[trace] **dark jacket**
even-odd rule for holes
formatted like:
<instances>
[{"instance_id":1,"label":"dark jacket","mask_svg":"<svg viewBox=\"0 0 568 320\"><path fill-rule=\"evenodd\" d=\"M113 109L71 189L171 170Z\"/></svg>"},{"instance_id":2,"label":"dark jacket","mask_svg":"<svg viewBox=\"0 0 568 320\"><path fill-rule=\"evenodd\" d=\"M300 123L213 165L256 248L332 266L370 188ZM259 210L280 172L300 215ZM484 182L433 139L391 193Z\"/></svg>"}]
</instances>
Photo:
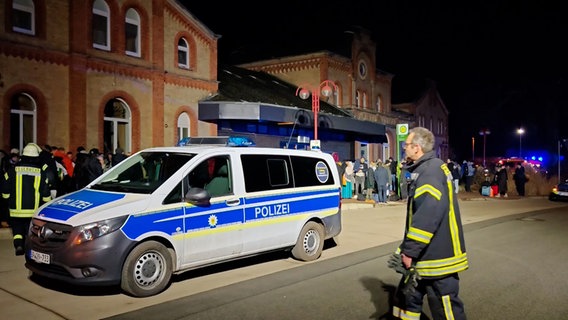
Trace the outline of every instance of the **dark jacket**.
<instances>
[{"instance_id":1,"label":"dark jacket","mask_svg":"<svg viewBox=\"0 0 568 320\"><path fill-rule=\"evenodd\" d=\"M505 167L502 167L496 174L496 180L498 187L498 191L503 194L507 193L508 189L507 185L508 175L507 170L509 170Z\"/></svg>"},{"instance_id":2,"label":"dark jacket","mask_svg":"<svg viewBox=\"0 0 568 320\"><path fill-rule=\"evenodd\" d=\"M80 189L84 187L101 175L103 173L103 169L101 164L96 154L89 154L84 161L80 169L80 174L77 181L78 189Z\"/></svg>"},{"instance_id":3,"label":"dark jacket","mask_svg":"<svg viewBox=\"0 0 568 320\"><path fill-rule=\"evenodd\" d=\"M45 202L51 200L51 194L46 181L46 173L45 169L46 165L37 157L24 157L1 178L5 179L2 192L3 199L8 199L10 212L10 216L16 218L28 218L32 217L36 209Z\"/></svg>"},{"instance_id":4,"label":"dark jacket","mask_svg":"<svg viewBox=\"0 0 568 320\"><path fill-rule=\"evenodd\" d=\"M435 158L433 152L428 152L415 163L411 164L407 168L413 179L410 184L408 198L406 227L404 240L399 248L401 252L410 257L416 262L416 269L423 278L434 278L443 277L458 272L466 270L468 265L460 213L457 198L452 191L452 176L446 164L442 160Z\"/></svg>"},{"instance_id":5,"label":"dark jacket","mask_svg":"<svg viewBox=\"0 0 568 320\"><path fill-rule=\"evenodd\" d=\"M53 155L50 151L42 150L39 154L40 162L46 165L45 170L49 190L56 190L59 186L59 182L58 171L55 159Z\"/></svg>"}]
</instances>

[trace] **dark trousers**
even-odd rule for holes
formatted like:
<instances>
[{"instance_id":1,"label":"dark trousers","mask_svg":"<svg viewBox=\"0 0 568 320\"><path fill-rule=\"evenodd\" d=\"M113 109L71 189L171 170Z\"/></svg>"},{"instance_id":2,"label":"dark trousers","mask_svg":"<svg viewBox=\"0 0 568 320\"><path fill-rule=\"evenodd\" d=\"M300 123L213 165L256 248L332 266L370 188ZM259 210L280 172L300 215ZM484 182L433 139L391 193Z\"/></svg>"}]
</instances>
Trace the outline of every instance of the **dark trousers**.
<instances>
[{"instance_id":1,"label":"dark trousers","mask_svg":"<svg viewBox=\"0 0 568 320\"><path fill-rule=\"evenodd\" d=\"M517 193L518 191L519 196L525 196L525 185L524 181L517 181L515 182Z\"/></svg>"},{"instance_id":2,"label":"dark trousers","mask_svg":"<svg viewBox=\"0 0 568 320\"><path fill-rule=\"evenodd\" d=\"M473 181L473 176L466 176L465 179L465 191L467 192L471 192L471 185Z\"/></svg>"},{"instance_id":3,"label":"dark trousers","mask_svg":"<svg viewBox=\"0 0 568 320\"><path fill-rule=\"evenodd\" d=\"M415 292L405 296L402 292L403 280L400 281L393 311L393 315L398 318L419 319L422 312L424 295L428 296L427 297L433 320L444 320L448 319L465 320L466 318L463 302L458 296L459 292L459 278L458 274L453 274L449 276L439 279L424 279L420 280ZM407 316L401 317L403 313ZM451 314L453 316L446 316Z\"/></svg>"},{"instance_id":4,"label":"dark trousers","mask_svg":"<svg viewBox=\"0 0 568 320\"><path fill-rule=\"evenodd\" d=\"M13 235L13 239L14 249L20 246L24 248L24 245L31 219L32 218L17 218L11 217L10 223L12 230Z\"/></svg>"},{"instance_id":5,"label":"dark trousers","mask_svg":"<svg viewBox=\"0 0 568 320\"><path fill-rule=\"evenodd\" d=\"M9 207L8 200L1 198L0 199L0 221L8 223L10 218L9 211ZM0 178L4 178L2 177L0 177Z\"/></svg>"}]
</instances>

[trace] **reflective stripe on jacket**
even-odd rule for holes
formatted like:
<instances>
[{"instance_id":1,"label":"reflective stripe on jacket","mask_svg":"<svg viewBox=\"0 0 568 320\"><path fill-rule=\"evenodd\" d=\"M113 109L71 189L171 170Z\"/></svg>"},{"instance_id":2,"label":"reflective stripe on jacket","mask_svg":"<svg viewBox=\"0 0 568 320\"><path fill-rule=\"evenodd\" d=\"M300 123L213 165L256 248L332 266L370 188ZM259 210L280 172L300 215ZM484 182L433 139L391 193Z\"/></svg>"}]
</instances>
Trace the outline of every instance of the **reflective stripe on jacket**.
<instances>
[{"instance_id":1,"label":"reflective stripe on jacket","mask_svg":"<svg viewBox=\"0 0 568 320\"><path fill-rule=\"evenodd\" d=\"M405 237L399 249L404 254L413 258L417 270L422 277L440 277L468 269L468 263L458 202L452 189L453 181L452 175L447 166L443 161L434 157L433 152L429 152L408 168L414 180L410 183Z\"/></svg>"},{"instance_id":2,"label":"reflective stripe on jacket","mask_svg":"<svg viewBox=\"0 0 568 320\"><path fill-rule=\"evenodd\" d=\"M44 168L41 164L32 162L26 163L23 161L15 165L13 169L6 173L4 177L5 181L2 193L3 199L8 199L10 214L11 217L20 218L25 218L32 217L36 209L43 203L51 200L50 193L47 183L46 173Z\"/></svg>"}]
</instances>

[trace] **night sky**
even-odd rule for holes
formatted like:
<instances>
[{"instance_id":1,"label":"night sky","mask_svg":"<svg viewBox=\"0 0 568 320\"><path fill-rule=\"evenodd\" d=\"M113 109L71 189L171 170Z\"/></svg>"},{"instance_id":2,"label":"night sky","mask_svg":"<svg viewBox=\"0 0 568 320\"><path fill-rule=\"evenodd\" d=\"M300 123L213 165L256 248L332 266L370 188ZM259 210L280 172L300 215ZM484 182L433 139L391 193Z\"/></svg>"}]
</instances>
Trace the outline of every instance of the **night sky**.
<instances>
[{"instance_id":1,"label":"night sky","mask_svg":"<svg viewBox=\"0 0 568 320\"><path fill-rule=\"evenodd\" d=\"M234 64L323 50L328 50L350 57L351 31L360 26L371 31L372 38L377 44L377 68L395 75L392 90L404 88L404 82L425 78L435 80L442 98L450 113L450 143L458 160L472 157L472 137L475 137L475 153L478 158L483 151L481 129L488 128L491 132L486 141L486 156L517 156L521 139L522 155L536 154L539 149L555 157L559 138L568 138L568 24L568 20L561 1L407 1L403 0L299 1L294 0L264 3L241 1L224 2L179 0L192 14L216 34L221 35L219 42L219 64ZM522 126L526 132L520 139L515 130Z\"/></svg>"}]
</instances>

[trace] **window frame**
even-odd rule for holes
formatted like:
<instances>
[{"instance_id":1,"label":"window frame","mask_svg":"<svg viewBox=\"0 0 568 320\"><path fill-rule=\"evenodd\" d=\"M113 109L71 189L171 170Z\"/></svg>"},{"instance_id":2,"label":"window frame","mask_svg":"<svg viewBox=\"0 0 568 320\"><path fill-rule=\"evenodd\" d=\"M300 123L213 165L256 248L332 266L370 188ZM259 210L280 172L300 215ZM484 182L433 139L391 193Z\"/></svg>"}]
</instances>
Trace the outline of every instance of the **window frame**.
<instances>
[{"instance_id":1,"label":"window frame","mask_svg":"<svg viewBox=\"0 0 568 320\"><path fill-rule=\"evenodd\" d=\"M12 5L12 18L17 10L18 11L26 13L29 13L30 17L30 29L27 29L16 26L13 17L12 20L12 31L28 35L36 35L36 21L35 23L36 18L35 5L33 0L13 0ZM27 1L28 5L22 3Z\"/></svg>"},{"instance_id":2,"label":"window frame","mask_svg":"<svg viewBox=\"0 0 568 320\"><path fill-rule=\"evenodd\" d=\"M92 21L91 26L92 42L93 48L108 51L112 50L111 49L110 24L111 18L110 9L106 1L102 0L96 0L93 2L92 13ZM102 17L106 20L106 30L105 34L106 38L106 45L101 44L95 42L95 36L94 38L95 29L95 25L94 23L95 19L95 15ZM105 11L95 7L98 4L104 5Z\"/></svg>"},{"instance_id":3,"label":"window frame","mask_svg":"<svg viewBox=\"0 0 568 320\"><path fill-rule=\"evenodd\" d=\"M124 33L125 38L124 40L125 50L125 54L129 56L136 57L141 57L141 17L137 10L133 8L129 8L126 12L125 16L124 27ZM134 39L134 43L137 51L130 51L127 44L129 40L128 33L128 25L136 26L136 35ZM136 20L129 16L130 13L134 13L136 16Z\"/></svg>"},{"instance_id":4,"label":"window frame","mask_svg":"<svg viewBox=\"0 0 568 320\"><path fill-rule=\"evenodd\" d=\"M32 110L20 109L16 109L11 102L10 109L10 127L14 129L14 125L13 121L18 121L18 135L17 139L18 141L17 145L12 145L20 150L22 150L27 143L32 142L36 143L37 139L37 130L38 108L36 100L28 93L24 92L19 92L12 97L12 99L18 96L22 96L29 100ZM28 126L26 126L26 120L30 120L31 124L31 128ZM26 134L25 131L27 130L31 130L31 133ZM25 141L26 135L30 141ZM11 141L15 138L11 136L10 139Z\"/></svg>"},{"instance_id":5,"label":"window frame","mask_svg":"<svg viewBox=\"0 0 568 320\"><path fill-rule=\"evenodd\" d=\"M189 70L190 68L190 50L188 41L184 37L180 37L178 40L177 49L177 59L178 67L184 69ZM179 57L180 59L180 54L183 54L185 58L186 62L185 64L181 63ZM183 42L184 45L185 43L185 47L181 46L179 42Z\"/></svg>"}]
</instances>

